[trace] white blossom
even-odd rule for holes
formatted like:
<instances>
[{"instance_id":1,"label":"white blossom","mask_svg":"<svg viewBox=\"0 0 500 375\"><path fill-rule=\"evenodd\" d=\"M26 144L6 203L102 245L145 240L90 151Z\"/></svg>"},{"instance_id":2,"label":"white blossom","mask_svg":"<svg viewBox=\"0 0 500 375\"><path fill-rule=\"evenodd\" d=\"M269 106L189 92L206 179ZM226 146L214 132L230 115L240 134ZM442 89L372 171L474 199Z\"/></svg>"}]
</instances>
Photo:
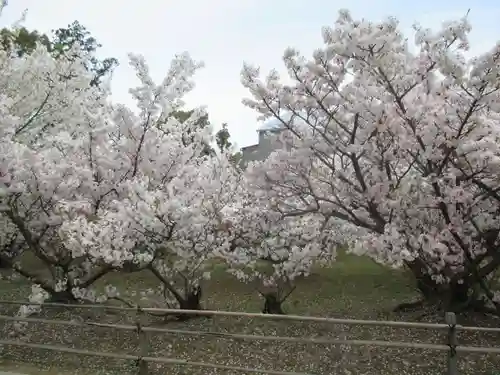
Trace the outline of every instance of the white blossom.
<instances>
[{"instance_id":1,"label":"white blossom","mask_svg":"<svg viewBox=\"0 0 500 375\"><path fill-rule=\"evenodd\" d=\"M334 242L343 242L358 254L368 255L385 264L410 266L417 276L430 275L438 283L457 284L467 278L471 288L498 268L499 199L497 193L499 178L500 43L479 57L468 59L465 54L469 46L467 38L471 28L466 18L447 23L437 32L416 27L415 48L411 48L399 29L397 21L391 18L379 23L352 19L348 11L341 11L334 27L323 29L324 46L308 60L293 49L286 50L283 59L292 83L282 83L273 70L265 80L260 78L259 69L246 64L242 71L242 82L252 96L243 102L265 118L274 117L286 125L282 136L288 146L272 154L267 161L258 165L254 174L262 190L272 192L285 216L320 214L330 223L324 229L333 230ZM492 293L482 284L480 289L492 300ZM335 236L342 232L344 239Z\"/></svg>"}]
</instances>

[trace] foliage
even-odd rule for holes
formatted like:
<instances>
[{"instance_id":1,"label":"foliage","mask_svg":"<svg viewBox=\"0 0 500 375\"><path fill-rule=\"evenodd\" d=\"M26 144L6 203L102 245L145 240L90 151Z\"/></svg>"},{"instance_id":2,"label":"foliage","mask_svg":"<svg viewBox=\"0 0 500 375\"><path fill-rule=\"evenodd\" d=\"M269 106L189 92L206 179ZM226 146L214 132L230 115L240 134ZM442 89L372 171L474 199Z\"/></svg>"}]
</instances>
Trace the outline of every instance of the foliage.
<instances>
[{"instance_id":1,"label":"foliage","mask_svg":"<svg viewBox=\"0 0 500 375\"><path fill-rule=\"evenodd\" d=\"M109 74L118 64L117 58L106 58L101 60L93 55L101 46L85 27L76 21L64 28L60 28L53 31L53 35L50 37L37 31L30 31L24 27L10 28L3 28L0 32L0 41L4 51L12 51L20 57L26 54L31 54L36 48L38 44L42 44L53 56L58 57L64 54L68 54L77 43L80 50L90 56L86 64L86 68L95 75L90 84L96 86L100 84L102 78Z\"/></svg>"},{"instance_id":2,"label":"foliage","mask_svg":"<svg viewBox=\"0 0 500 375\"><path fill-rule=\"evenodd\" d=\"M52 41L52 50L56 56L68 53L77 43L83 51L91 56L86 66L89 71L93 73L94 77L90 85L100 85L101 79L111 72L118 64L118 60L115 58L105 58L101 60L94 56L94 52L99 48L102 47L84 26L77 21L75 21L65 28L60 28L54 31L54 37Z\"/></svg>"},{"instance_id":3,"label":"foliage","mask_svg":"<svg viewBox=\"0 0 500 375\"><path fill-rule=\"evenodd\" d=\"M231 137L229 132L227 123L223 123L221 128L215 135L216 143L218 148L221 153L224 152L229 153L229 159L234 166L240 166L241 158L242 160L242 155L241 151L235 151L235 145L230 141Z\"/></svg>"},{"instance_id":4,"label":"foliage","mask_svg":"<svg viewBox=\"0 0 500 375\"><path fill-rule=\"evenodd\" d=\"M182 124L190 118L193 114L195 110L187 110L189 111L181 110L174 110L171 115ZM195 129L208 129L211 125L207 114L205 113L196 121L195 125ZM192 134L192 130L188 129L185 133L183 137L183 142L186 146L190 144L195 141L195 134ZM207 141L204 147L202 154L205 155L214 155L214 150Z\"/></svg>"},{"instance_id":5,"label":"foliage","mask_svg":"<svg viewBox=\"0 0 500 375\"><path fill-rule=\"evenodd\" d=\"M230 134L229 132L227 123L223 123L225 124L222 124L222 128L217 132L215 138L216 138L216 142L220 152L223 152L232 148L232 144L230 141Z\"/></svg>"},{"instance_id":6,"label":"foliage","mask_svg":"<svg viewBox=\"0 0 500 375\"><path fill-rule=\"evenodd\" d=\"M43 45L49 50L51 47L51 43L49 39L46 35L37 33L39 31L29 31L24 27L14 29L4 28L0 30L0 35L2 47L5 50L14 50L17 55L21 56L32 53L39 43Z\"/></svg>"},{"instance_id":7,"label":"foliage","mask_svg":"<svg viewBox=\"0 0 500 375\"><path fill-rule=\"evenodd\" d=\"M392 18L380 23L352 19L348 11L341 11L334 27L322 29L324 44L309 61L292 48L286 50L283 59L292 83L283 84L276 70L260 81L258 68L245 64L241 78L253 97L243 102L265 118L275 117L288 129L283 136L290 149L275 152L255 175L256 183L279 199L277 206L285 216L308 215L315 211L328 220L327 230L342 234L343 238L333 235L333 241L345 241L358 253L368 254L378 261L395 266L406 265L412 270L425 297L434 299L447 308L487 307L485 303L499 312L498 298L488 282L500 264L498 233L500 229L498 189L499 163L500 44L475 59L467 59L469 25L466 18L445 24L439 32L416 27L415 49L411 47L399 30L397 21Z\"/></svg>"}]
</instances>

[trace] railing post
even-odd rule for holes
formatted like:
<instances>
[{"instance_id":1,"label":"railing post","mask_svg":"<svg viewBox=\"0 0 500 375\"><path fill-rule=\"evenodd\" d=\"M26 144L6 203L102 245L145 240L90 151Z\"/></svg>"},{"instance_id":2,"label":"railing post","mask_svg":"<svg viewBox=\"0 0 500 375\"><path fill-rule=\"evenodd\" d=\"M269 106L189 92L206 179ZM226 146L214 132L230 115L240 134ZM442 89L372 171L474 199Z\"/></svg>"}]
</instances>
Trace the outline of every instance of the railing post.
<instances>
[{"instance_id":1,"label":"railing post","mask_svg":"<svg viewBox=\"0 0 500 375\"><path fill-rule=\"evenodd\" d=\"M457 325L455 313L451 312L447 312L445 316L445 321L449 327L447 340L447 344L450 348L448 353L447 368L447 375L458 375L457 356L457 351L456 349L458 345L456 325Z\"/></svg>"},{"instance_id":2,"label":"railing post","mask_svg":"<svg viewBox=\"0 0 500 375\"><path fill-rule=\"evenodd\" d=\"M137 362L138 372L139 375L147 375L149 374L147 362L141 359L148 356L149 352L149 342L147 334L142 328L142 322L144 313L140 306L137 304L136 319L136 323L138 338L138 346L139 344L138 353L138 358Z\"/></svg>"}]
</instances>

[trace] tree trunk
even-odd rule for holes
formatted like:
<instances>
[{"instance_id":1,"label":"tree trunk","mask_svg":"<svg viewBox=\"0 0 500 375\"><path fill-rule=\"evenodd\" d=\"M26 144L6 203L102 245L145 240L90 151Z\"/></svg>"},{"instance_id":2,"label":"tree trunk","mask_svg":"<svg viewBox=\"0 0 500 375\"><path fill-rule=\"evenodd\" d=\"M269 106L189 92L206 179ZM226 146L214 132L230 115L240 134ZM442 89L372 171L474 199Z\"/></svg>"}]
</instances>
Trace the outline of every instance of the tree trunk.
<instances>
[{"instance_id":1,"label":"tree trunk","mask_svg":"<svg viewBox=\"0 0 500 375\"><path fill-rule=\"evenodd\" d=\"M397 306L395 311L402 311L416 309L425 306L430 306L440 310L458 312L473 309L477 303L474 281L470 278L466 279L459 283L455 281L444 283L439 283L434 280L427 270L424 262L420 259L416 259L406 264L409 269L412 273L416 281L416 286L422 297L421 301L410 303L404 303Z\"/></svg>"},{"instance_id":2,"label":"tree trunk","mask_svg":"<svg viewBox=\"0 0 500 375\"><path fill-rule=\"evenodd\" d=\"M64 291L54 292L49 292L50 296L47 301L48 302L57 303L70 304L77 303L78 301L70 290L62 290Z\"/></svg>"},{"instance_id":3,"label":"tree trunk","mask_svg":"<svg viewBox=\"0 0 500 375\"><path fill-rule=\"evenodd\" d=\"M178 301L180 309L185 310L202 310L201 304L202 292L201 288L202 287L198 286L186 294L185 298ZM177 320L184 321L195 318L200 316L189 314L181 314L177 316Z\"/></svg>"},{"instance_id":4,"label":"tree trunk","mask_svg":"<svg viewBox=\"0 0 500 375\"><path fill-rule=\"evenodd\" d=\"M285 313L282 308L282 303L278 298L276 294L272 292L264 294L265 303L264 301L264 307L262 311L263 314L269 314L284 315Z\"/></svg>"}]
</instances>

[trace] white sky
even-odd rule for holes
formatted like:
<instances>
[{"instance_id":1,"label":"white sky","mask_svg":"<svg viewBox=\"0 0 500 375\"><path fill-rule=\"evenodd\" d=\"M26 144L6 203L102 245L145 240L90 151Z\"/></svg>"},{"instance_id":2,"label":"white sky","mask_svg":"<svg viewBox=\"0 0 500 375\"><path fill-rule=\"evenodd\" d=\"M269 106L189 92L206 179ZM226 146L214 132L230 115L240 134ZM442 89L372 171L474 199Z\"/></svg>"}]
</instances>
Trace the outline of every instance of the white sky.
<instances>
[{"instance_id":1,"label":"white sky","mask_svg":"<svg viewBox=\"0 0 500 375\"><path fill-rule=\"evenodd\" d=\"M0 20L2 26L9 25L20 17L24 9L28 9L25 27L43 32L66 26L75 20L80 21L103 46L100 51L101 57L117 57L121 64L113 78L113 99L132 106L127 90L136 84L134 73L127 63L127 52L142 53L149 64L153 77L159 81L168 68L170 60L174 54L188 50L194 59L203 60L207 66L196 75L197 88L186 98L189 106L206 105L212 122L216 128L226 121L233 139L240 147L256 143L256 113L240 104L246 93L240 83L239 73L244 60L262 67L263 72L282 67L281 53L288 46L296 46L307 55L322 45L320 27L334 23L339 8L349 8L355 16L378 20L389 15L397 17L409 33L413 21L418 21L425 26L436 27L444 20L459 18L471 7L470 18L474 28L472 36L473 52L482 52L500 39L500 4L489 0L477 0L473 1L451 0L405 2L400 0L215 0L184 0L180 1L164 0L119 1L115 0L10 0Z\"/></svg>"}]
</instances>

